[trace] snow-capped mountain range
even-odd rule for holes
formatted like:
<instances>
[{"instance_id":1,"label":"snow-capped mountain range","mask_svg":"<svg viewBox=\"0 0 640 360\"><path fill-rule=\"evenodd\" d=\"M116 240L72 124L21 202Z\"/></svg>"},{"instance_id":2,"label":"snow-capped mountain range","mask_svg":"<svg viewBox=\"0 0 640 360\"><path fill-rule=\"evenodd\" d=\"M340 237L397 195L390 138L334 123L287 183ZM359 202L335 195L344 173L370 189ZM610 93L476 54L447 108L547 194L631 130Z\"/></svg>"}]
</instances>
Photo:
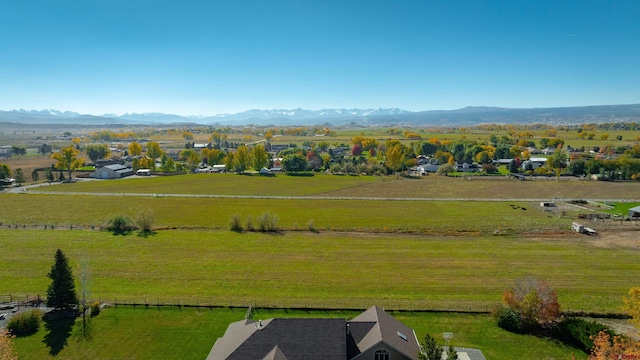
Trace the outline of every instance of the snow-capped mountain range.
<instances>
[{"instance_id":1,"label":"snow-capped mountain range","mask_svg":"<svg viewBox=\"0 0 640 360\"><path fill-rule=\"evenodd\" d=\"M210 116L185 116L160 113L106 114L97 116L68 111L61 111L49 109L41 110L22 110L0 111L0 123L35 124L77 124L97 126L102 125L144 125L165 124L240 125L255 124L253 125L297 126L329 124L333 126L339 126L351 124L360 125L404 125L463 126L490 123L504 124L509 123L529 123L566 124L640 121L640 103L629 105L605 105L593 106L519 109L494 107L467 107L455 110L440 110L413 112L397 108L361 109L328 109L316 110L296 109L250 110L233 114L222 114Z\"/></svg>"}]
</instances>

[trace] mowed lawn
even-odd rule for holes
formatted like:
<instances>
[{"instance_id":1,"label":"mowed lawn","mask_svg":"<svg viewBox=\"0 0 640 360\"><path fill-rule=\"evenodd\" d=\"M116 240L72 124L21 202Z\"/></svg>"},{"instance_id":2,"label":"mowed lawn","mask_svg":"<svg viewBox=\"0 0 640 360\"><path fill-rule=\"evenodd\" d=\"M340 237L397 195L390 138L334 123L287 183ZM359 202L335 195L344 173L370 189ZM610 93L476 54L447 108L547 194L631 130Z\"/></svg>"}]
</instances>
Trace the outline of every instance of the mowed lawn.
<instances>
[{"instance_id":1,"label":"mowed lawn","mask_svg":"<svg viewBox=\"0 0 640 360\"><path fill-rule=\"evenodd\" d=\"M404 198L471 199L477 200L486 199L545 199L549 200L554 198L565 199L640 199L640 184L636 182L608 182L584 180L557 180L553 177L542 180L510 180L506 176L496 177L488 177L478 176L467 179L463 177L453 178L431 175L418 179L409 179L393 180L387 176L386 181L380 181L348 189L343 189L324 194L326 196L379 197Z\"/></svg>"},{"instance_id":2,"label":"mowed lawn","mask_svg":"<svg viewBox=\"0 0 640 360\"><path fill-rule=\"evenodd\" d=\"M59 184L30 190L35 192L40 191L87 192L98 193L177 194L237 195L242 196L307 196L385 198L464 199L640 199L640 193L637 182L606 182L583 180L557 180L553 177L546 180L525 181L509 180L506 176L494 177L477 177L473 180L432 175L414 179L389 176L378 177L370 176L345 176L320 174L313 176L289 176L282 174L272 177L253 175L219 174L190 174L170 177L135 177L118 180L83 181L71 184Z\"/></svg>"},{"instance_id":3,"label":"mowed lawn","mask_svg":"<svg viewBox=\"0 0 640 360\"><path fill-rule=\"evenodd\" d=\"M82 335L81 320L76 321L68 335L56 338L66 341L63 346L48 346L47 338L52 333L43 326L37 334L13 340L19 356L23 360L36 359L165 359L200 360L205 358L218 337L222 336L229 323L242 320L246 309L204 309L164 307L159 309L153 308L119 306L105 309L92 320L92 336L88 341ZM436 313L397 312L390 311L391 315L414 329L418 338L422 340L428 331L442 345L442 332L454 332L451 345L480 348L488 359L509 359L516 358L526 360L553 359L569 359L573 352L579 360L587 357L579 351L547 339L513 334L498 328L488 315L475 315ZM350 319L358 315L359 311L310 311L272 310L255 308L254 319L310 317L317 318L328 317ZM50 353L52 348L57 351L55 356Z\"/></svg>"},{"instance_id":4,"label":"mowed lawn","mask_svg":"<svg viewBox=\"0 0 640 360\"><path fill-rule=\"evenodd\" d=\"M621 298L640 277L640 263L638 250L593 247L577 236L560 240L494 236L456 237L381 234L289 232L277 235L254 233L239 234L227 231L167 230L148 237L118 236L96 231L5 229L0 230L0 246L2 250L0 294L44 294L49 282L46 275L51 266L56 248L61 248L69 257L77 275L82 263L88 265L90 272L89 290L93 298L111 302L118 301L146 303L249 305L281 307L362 308L375 304L391 309L491 310L514 280L529 274L545 279L558 290L563 309L616 312L620 310Z\"/></svg>"},{"instance_id":5,"label":"mowed lawn","mask_svg":"<svg viewBox=\"0 0 640 360\"><path fill-rule=\"evenodd\" d=\"M175 176L141 177L137 176L116 180L82 181L70 184L58 184L40 189L53 191L82 192L169 194L201 194L224 195L298 196L306 196L315 195L377 182L381 178L370 176L339 176L327 175L305 176L289 176L282 174L275 176L225 174L187 174Z\"/></svg>"},{"instance_id":6,"label":"mowed lawn","mask_svg":"<svg viewBox=\"0 0 640 360\"><path fill-rule=\"evenodd\" d=\"M265 212L279 217L279 227L290 230L308 228L311 221L316 228L323 230L356 231L412 232L441 234L458 233L483 233L492 234L496 231L529 231L570 229L571 219L557 217L541 210L539 204L523 202L476 202L377 200L216 198L157 196L46 195L42 194L3 194L0 198L3 207L11 210L0 215L0 223L7 225L37 227L43 229L45 225L66 226L99 227L115 216L121 214L134 218L144 210L151 210L156 218L156 226L163 228L198 228L229 229L229 221L234 214L240 214L244 226L250 216L254 222Z\"/></svg>"}]
</instances>

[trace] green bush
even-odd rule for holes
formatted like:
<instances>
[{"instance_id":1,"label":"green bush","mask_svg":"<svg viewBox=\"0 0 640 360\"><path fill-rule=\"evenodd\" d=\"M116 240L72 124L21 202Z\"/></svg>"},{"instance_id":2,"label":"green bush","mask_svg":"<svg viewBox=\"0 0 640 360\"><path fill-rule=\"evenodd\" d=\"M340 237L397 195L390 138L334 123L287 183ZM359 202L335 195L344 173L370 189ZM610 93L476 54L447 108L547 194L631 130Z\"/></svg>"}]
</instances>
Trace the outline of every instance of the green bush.
<instances>
[{"instance_id":1,"label":"green bush","mask_svg":"<svg viewBox=\"0 0 640 360\"><path fill-rule=\"evenodd\" d=\"M278 232L278 217L274 214L263 213L258 219L258 227L259 231L264 232Z\"/></svg>"},{"instance_id":2,"label":"green bush","mask_svg":"<svg viewBox=\"0 0 640 360\"><path fill-rule=\"evenodd\" d=\"M494 319L495 319L498 326L508 331L516 333L523 333L523 325L519 315L510 308L506 306L500 306L493 314Z\"/></svg>"},{"instance_id":3,"label":"green bush","mask_svg":"<svg viewBox=\"0 0 640 360\"><path fill-rule=\"evenodd\" d=\"M140 230L141 235L149 234L153 233L153 227L155 223L155 217L153 211L149 210L145 210L140 213L136 219L137 226Z\"/></svg>"},{"instance_id":4,"label":"green bush","mask_svg":"<svg viewBox=\"0 0 640 360\"><path fill-rule=\"evenodd\" d=\"M19 336L30 335L38 331L42 318L42 311L36 309L23 311L15 315L8 321L7 325L7 329L14 335Z\"/></svg>"},{"instance_id":5,"label":"green bush","mask_svg":"<svg viewBox=\"0 0 640 360\"><path fill-rule=\"evenodd\" d=\"M246 230L252 232L250 231L255 231L254 225L253 224L253 220L251 216L248 216L246 222Z\"/></svg>"},{"instance_id":6,"label":"green bush","mask_svg":"<svg viewBox=\"0 0 640 360\"><path fill-rule=\"evenodd\" d=\"M121 235L126 234L132 231L136 230L136 226L134 224L131 219L126 216L122 215L118 215L111 219L108 223L106 227L107 230L117 235Z\"/></svg>"},{"instance_id":7,"label":"green bush","mask_svg":"<svg viewBox=\"0 0 640 360\"><path fill-rule=\"evenodd\" d=\"M101 310L100 304L98 301L94 301L96 302L91 303L90 308L90 316L93 317L97 316L99 314Z\"/></svg>"},{"instance_id":8,"label":"green bush","mask_svg":"<svg viewBox=\"0 0 640 360\"><path fill-rule=\"evenodd\" d=\"M562 341L583 351L588 352L593 348L593 340L589 337L596 336L601 331L605 331L614 337L615 333L607 327L594 321L590 321L578 318L566 318L559 323L558 324L558 338Z\"/></svg>"},{"instance_id":9,"label":"green bush","mask_svg":"<svg viewBox=\"0 0 640 360\"><path fill-rule=\"evenodd\" d=\"M308 223L307 222L307 227L309 231L318 233L320 231L317 228L313 219L310 219Z\"/></svg>"},{"instance_id":10,"label":"green bush","mask_svg":"<svg viewBox=\"0 0 640 360\"><path fill-rule=\"evenodd\" d=\"M243 230L242 224L241 223L241 219L239 214L235 214L231 217L230 222L230 230L236 232L242 232Z\"/></svg>"}]
</instances>

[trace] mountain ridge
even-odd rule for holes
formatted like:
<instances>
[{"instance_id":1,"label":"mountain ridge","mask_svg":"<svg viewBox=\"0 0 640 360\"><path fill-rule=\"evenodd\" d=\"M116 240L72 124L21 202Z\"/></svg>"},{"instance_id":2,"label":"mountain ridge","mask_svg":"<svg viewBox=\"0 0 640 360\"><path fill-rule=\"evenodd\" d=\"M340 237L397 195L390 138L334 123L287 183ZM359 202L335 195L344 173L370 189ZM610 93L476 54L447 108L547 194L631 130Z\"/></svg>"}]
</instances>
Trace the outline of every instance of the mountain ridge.
<instances>
[{"instance_id":1,"label":"mountain ridge","mask_svg":"<svg viewBox=\"0 0 640 360\"><path fill-rule=\"evenodd\" d=\"M274 109L266 110L254 109L232 114L219 114L210 116L196 115L187 116L154 112L150 113L135 113L94 115L53 109L0 111L0 123L47 124L114 125L153 125L186 124L219 125L266 125L282 126L331 124L335 126L349 125L386 126L396 125L419 126L463 126L490 123L504 124L509 123L545 123L558 125L567 124L640 121L640 104L625 104L623 105L599 105L568 107L530 108L509 108L485 106L472 106L451 110L431 110L414 112L397 108L360 109L356 108L332 108L316 110L297 109Z\"/></svg>"}]
</instances>

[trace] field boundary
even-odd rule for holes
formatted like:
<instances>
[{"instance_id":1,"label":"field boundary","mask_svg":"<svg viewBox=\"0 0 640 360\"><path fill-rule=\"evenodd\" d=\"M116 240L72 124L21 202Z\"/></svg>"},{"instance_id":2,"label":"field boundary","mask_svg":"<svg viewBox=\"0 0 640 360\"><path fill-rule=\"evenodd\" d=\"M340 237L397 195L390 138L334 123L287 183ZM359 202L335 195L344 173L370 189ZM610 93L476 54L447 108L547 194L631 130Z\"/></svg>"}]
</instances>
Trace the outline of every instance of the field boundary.
<instances>
[{"instance_id":1,"label":"field boundary","mask_svg":"<svg viewBox=\"0 0 640 360\"><path fill-rule=\"evenodd\" d=\"M252 302L245 304L241 301L224 303L211 301L207 302L190 301L160 301L134 300L130 299L120 300L116 297L112 300L91 299L88 303L99 302L107 307L111 307L117 310L119 306L126 307L139 308L145 310L159 310L163 308L192 309L205 309L209 310L220 309L246 309L250 307L254 309L304 311L349 311L360 312L366 310L370 305L365 304L361 307L357 306L350 307L340 306L322 306L292 303L288 305L268 303ZM446 313L480 315L490 315L496 305L467 305L455 304L443 307L435 306L431 307L409 306L382 306L385 310L404 313ZM46 302L46 297L38 295L16 295L12 294L4 295L0 294L0 309L4 310L37 307ZM601 318L606 319L630 319L629 314L614 312L568 309L561 312L563 316Z\"/></svg>"}]
</instances>

